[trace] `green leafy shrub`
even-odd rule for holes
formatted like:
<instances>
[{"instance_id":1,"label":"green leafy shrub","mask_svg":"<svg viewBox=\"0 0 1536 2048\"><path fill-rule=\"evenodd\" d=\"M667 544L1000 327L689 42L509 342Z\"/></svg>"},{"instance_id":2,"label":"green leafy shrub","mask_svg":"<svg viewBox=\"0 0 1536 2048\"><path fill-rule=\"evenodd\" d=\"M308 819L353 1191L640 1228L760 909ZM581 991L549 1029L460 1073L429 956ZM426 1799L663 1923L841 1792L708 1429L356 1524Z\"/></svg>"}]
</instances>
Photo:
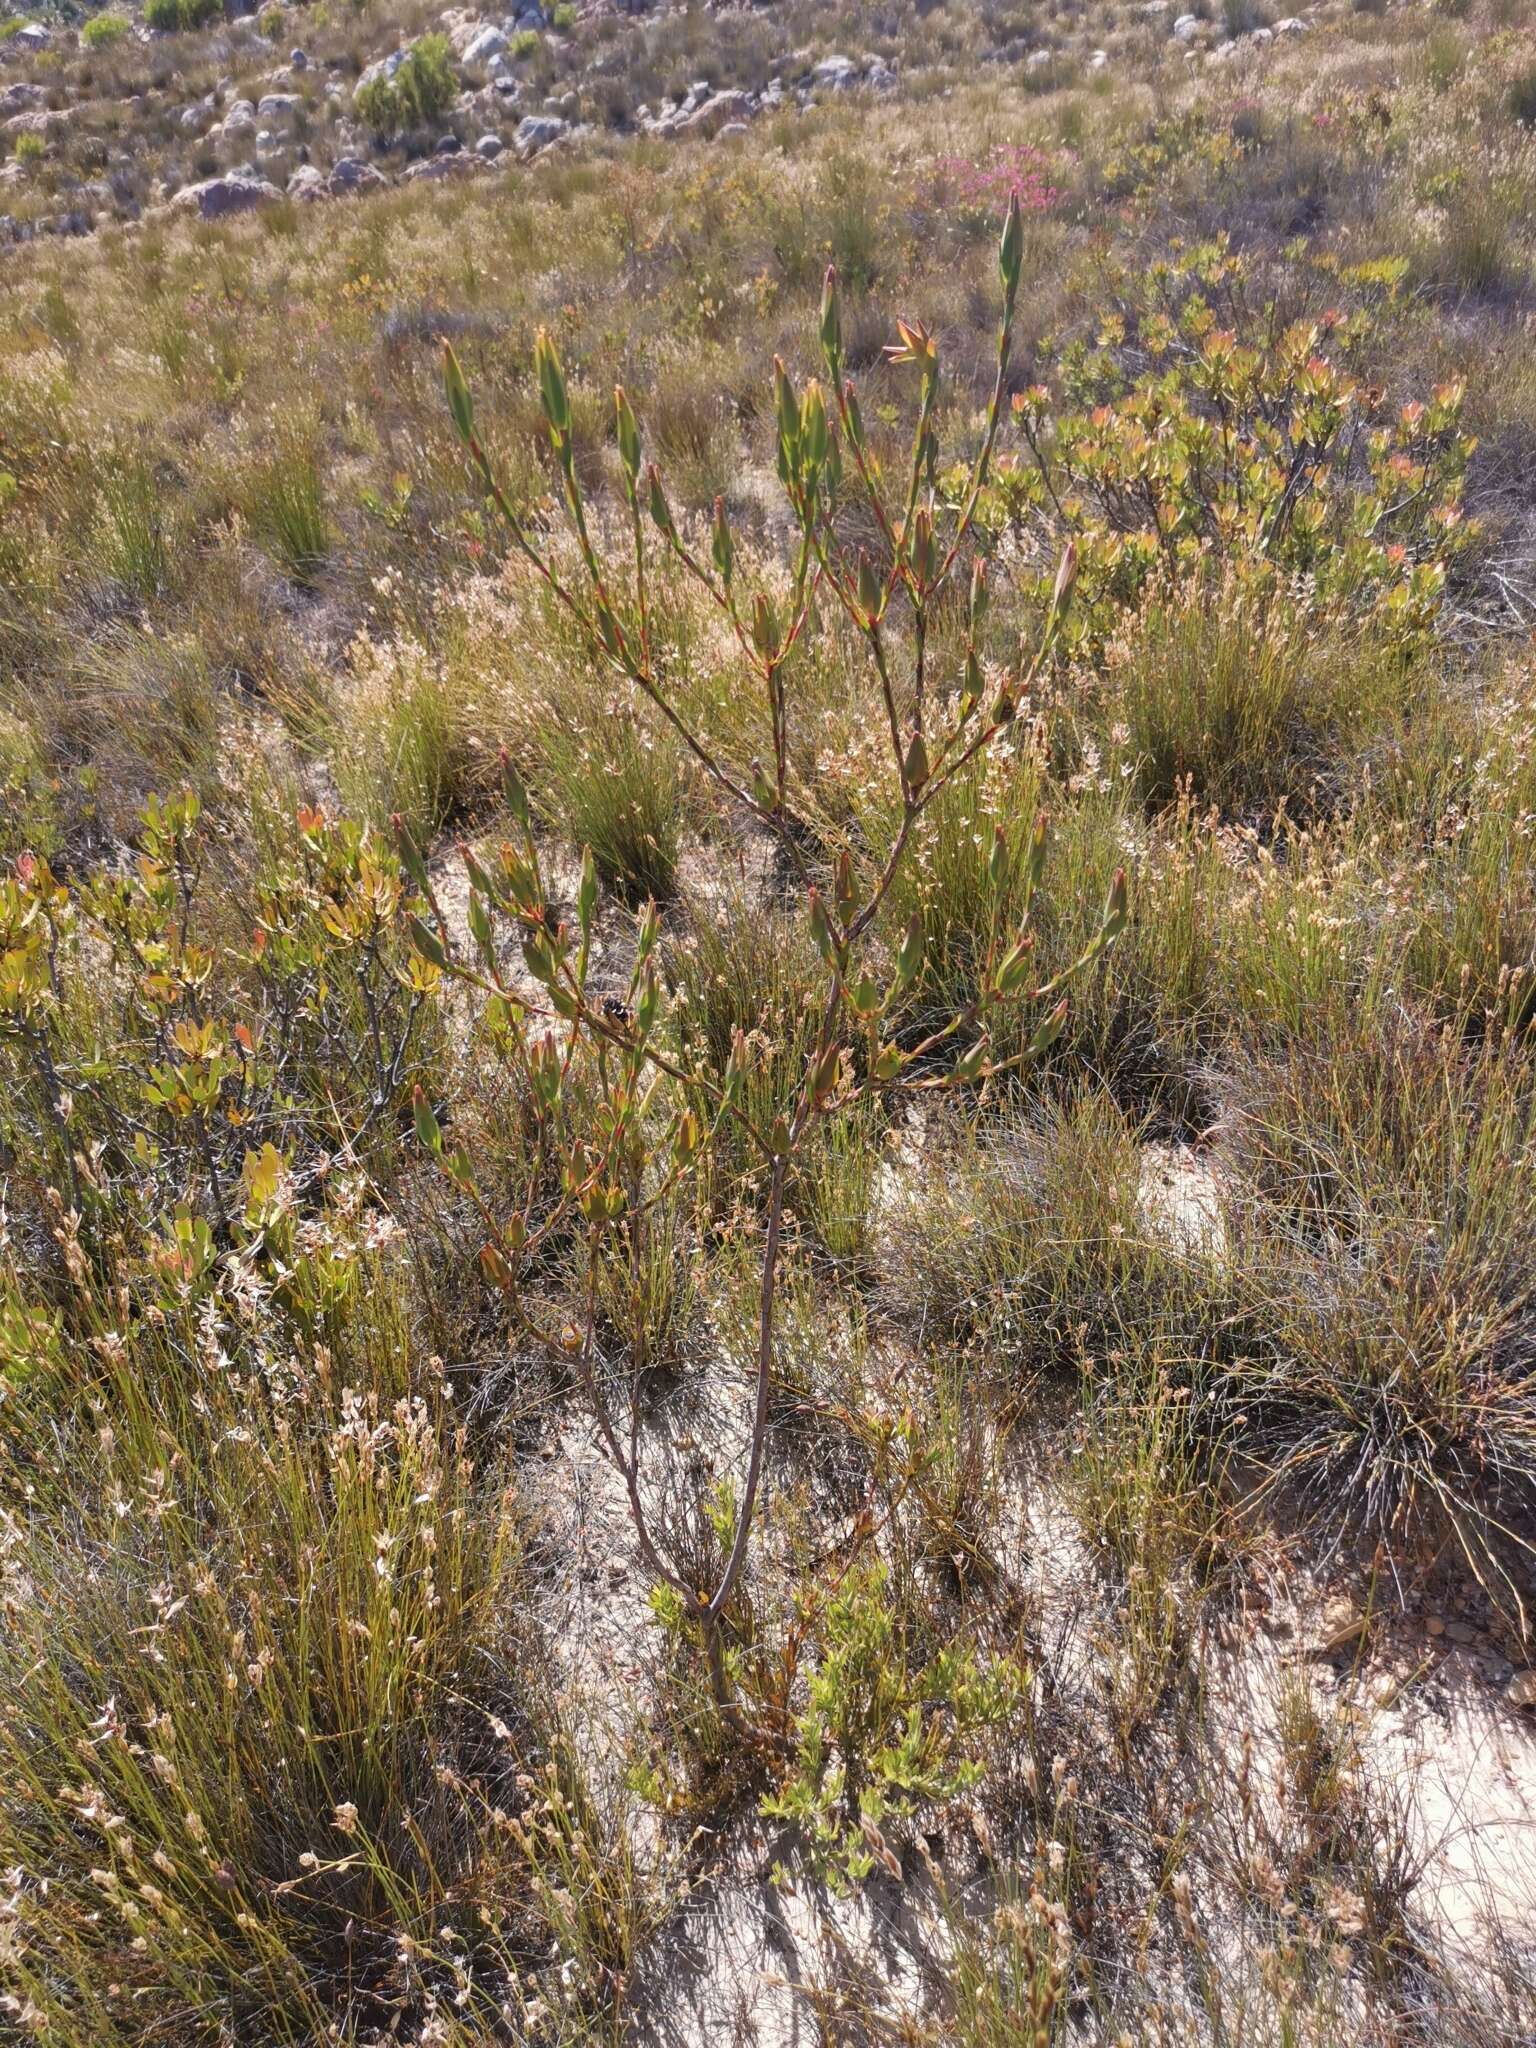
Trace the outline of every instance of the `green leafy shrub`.
<instances>
[{"instance_id":1,"label":"green leafy shrub","mask_svg":"<svg viewBox=\"0 0 1536 2048\"><path fill-rule=\"evenodd\" d=\"M445 35L433 32L412 43L391 77L381 74L359 90L355 102L359 117L377 135L386 140L439 117L452 103L457 88L452 65L452 49Z\"/></svg>"},{"instance_id":2,"label":"green leafy shrub","mask_svg":"<svg viewBox=\"0 0 1536 2048\"><path fill-rule=\"evenodd\" d=\"M81 28L80 35L82 46L94 50L109 47L128 33L131 23L128 17L114 10L108 9L90 17Z\"/></svg>"},{"instance_id":3,"label":"green leafy shrub","mask_svg":"<svg viewBox=\"0 0 1536 2048\"><path fill-rule=\"evenodd\" d=\"M222 12L222 0L146 0L144 11L145 25L152 29L163 31L189 31L206 25Z\"/></svg>"},{"instance_id":4,"label":"green leafy shrub","mask_svg":"<svg viewBox=\"0 0 1536 2048\"><path fill-rule=\"evenodd\" d=\"M879 1863L898 1875L900 1867L886 1839L886 1829L923 1809L939 1808L975 1786L982 1776L979 1740L1014 1713L1023 1687L1022 1674L1005 1660L980 1658L962 1643L926 1645L909 1640L904 1619L890 1599L887 1572L876 1560L852 1570L817 1618L815 1666L810 1675L807 1704L793 1719L794 1759L781 1784L761 1801L765 1815L793 1822L834 1881L862 1881Z\"/></svg>"}]
</instances>

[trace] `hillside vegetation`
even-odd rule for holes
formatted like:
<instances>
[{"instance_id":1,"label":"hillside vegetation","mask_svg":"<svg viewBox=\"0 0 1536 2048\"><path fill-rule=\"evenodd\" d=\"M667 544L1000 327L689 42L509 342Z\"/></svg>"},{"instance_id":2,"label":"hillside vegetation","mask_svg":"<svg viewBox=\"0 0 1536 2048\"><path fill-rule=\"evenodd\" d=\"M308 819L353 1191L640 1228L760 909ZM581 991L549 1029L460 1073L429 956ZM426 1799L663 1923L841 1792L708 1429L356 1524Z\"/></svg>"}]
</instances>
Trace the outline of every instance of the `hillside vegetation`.
<instances>
[{"instance_id":1,"label":"hillside vegetation","mask_svg":"<svg viewBox=\"0 0 1536 2048\"><path fill-rule=\"evenodd\" d=\"M1522 2046L1536 2030L1536 46L1524 0L1308 10L975 2L522 8L505 17L320 0L243 17L151 6L12 22L0 52L0 1486L0 2035L83 2048L823 2043L842 2048Z\"/></svg>"}]
</instances>

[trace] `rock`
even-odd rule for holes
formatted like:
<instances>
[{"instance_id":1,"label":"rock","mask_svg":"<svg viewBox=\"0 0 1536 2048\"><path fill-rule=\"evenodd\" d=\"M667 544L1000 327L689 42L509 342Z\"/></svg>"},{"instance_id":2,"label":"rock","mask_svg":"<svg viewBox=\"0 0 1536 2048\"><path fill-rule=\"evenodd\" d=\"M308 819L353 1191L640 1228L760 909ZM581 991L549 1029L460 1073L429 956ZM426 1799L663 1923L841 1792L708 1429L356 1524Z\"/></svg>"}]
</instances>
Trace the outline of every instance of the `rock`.
<instances>
[{"instance_id":1,"label":"rock","mask_svg":"<svg viewBox=\"0 0 1536 2048\"><path fill-rule=\"evenodd\" d=\"M226 111L223 121L219 126L219 132L227 137L254 131L256 126L256 109L252 102L242 99L234 101Z\"/></svg>"},{"instance_id":2,"label":"rock","mask_svg":"<svg viewBox=\"0 0 1536 2048\"><path fill-rule=\"evenodd\" d=\"M435 181L467 175L482 168L480 159L461 151L451 155L435 155L412 165L401 174L402 182Z\"/></svg>"},{"instance_id":3,"label":"rock","mask_svg":"<svg viewBox=\"0 0 1536 2048\"><path fill-rule=\"evenodd\" d=\"M1513 1708L1521 1709L1536 1706L1536 1670L1524 1669L1515 1672L1506 1685L1503 1695L1505 1702Z\"/></svg>"},{"instance_id":4,"label":"rock","mask_svg":"<svg viewBox=\"0 0 1536 2048\"><path fill-rule=\"evenodd\" d=\"M296 169L287 181L287 192L289 197L303 202L311 202L330 196L326 176L315 165L305 164Z\"/></svg>"},{"instance_id":5,"label":"rock","mask_svg":"<svg viewBox=\"0 0 1536 2048\"><path fill-rule=\"evenodd\" d=\"M1031 52L1024 61L1025 71L1032 72L1040 71L1051 64L1053 53L1046 49L1038 49Z\"/></svg>"},{"instance_id":6,"label":"rock","mask_svg":"<svg viewBox=\"0 0 1536 2048\"><path fill-rule=\"evenodd\" d=\"M864 82L869 89L878 92L894 91L898 83L897 72L893 67L878 57L872 57L867 61Z\"/></svg>"},{"instance_id":7,"label":"rock","mask_svg":"<svg viewBox=\"0 0 1536 2048\"><path fill-rule=\"evenodd\" d=\"M750 95L741 90L727 90L713 93L676 125L675 133L712 135L728 122L743 122L752 114L753 104Z\"/></svg>"},{"instance_id":8,"label":"rock","mask_svg":"<svg viewBox=\"0 0 1536 2048\"><path fill-rule=\"evenodd\" d=\"M17 81L0 92L0 119L36 106L45 98L43 88L31 82Z\"/></svg>"},{"instance_id":9,"label":"rock","mask_svg":"<svg viewBox=\"0 0 1536 2048\"><path fill-rule=\"evenodd\" d=\"M504 145L500 137L493 133L487 133L478 138L474 145L475 154L486 161L495 161L503 152Z\"/></svg>"},{"instance_id":10,"label":"rock","mask_svg":"<svg viewBox=\"0 0 1536 2048\"><path fill-rule=\"evenodd\" d=\"M31 52L38 52L47 48L51 39L49 30L42 23L30 22L17 31L10 39L11 48Z\"/></svg>"},{"instance_id":11,"label":"rock","mask_svg":"<svg viewBox=\"0 0 1536 2048\"><path fill-rule=\"evenodd\" d=\"M1364 1635L1367 1617L1347 1596L1338 1596L1327 1601L1320 1619L1317 1634L1309 1650L1310 1656L1320 1659L1330 1658L1356 1646Z\"/></svg>"},{"instance_id":12,"label":"rock","mask_svg":"<svg viewBox=\"0 0 1536 2048\"><path fill-rule=\"evenodd\" d=\"M750 131L748 122L742 121L730 121L716 131L715 139L717 142L746 136Z\"/></svg>"},{"instance_id":13,"label":"rock","mask_svg":"<svg viewBox=\"0 0 1536 2048\"><path fill-rule=\"evenodd\" d=\"M327 189L333 197L349 196L379 189L387 185L388 181L378 169L357 157L341 157L333 166L327 184Z\"/></svg>"},{"instance_id":14,"label":"rock","mask_svg":"<svg viewBox=\"0 0 1536 2048\"><path fill-rule=\"evenodd\" d=\"M365 68L359 77L353 89L354 101L372 84L380 80L392 80L405 58L406 49L400 48L375 61Z\"/></svg>"},{"instance_id":15,"label":"rock","mask_svg":"<svg viewBox=\"0 0 1536 2048\"><path fill-rule=\"evenodd\" d=\"M521 120L514 136L514 146L521 156L530 156L558 141L569 132L569 123L561 117L528 115Z\"/></svg>"},{"instance_id":16,"label":"rock","mask_svg":"<svg viewBox=\"0 0 1536 2048\"><path fill-rule=\"evenodd\" d=\"M1274 35L1278 38L1299 36L1310 33L1310 24L1302 18L1288 17L1274 23Z\"/></svg>"},{"instance_id":17,"label":"rock","mask_svg":"<svg viewBox=\"0 0 1536 2048\"><path fill-rule=\"evenodd\" d=\"M1431 1615L1426 1620L1424 1625L1426 1634L1433 1638L1445 1635L1445 1621L1439 1615Z\"/></svg>"},{"instance_id":18,"label":"rock","mask_svg":"<svg viewBox=\"0 0 1536 2048\"><path fill-rule=\"evenodd\" d=\"M469 41L462 52L463 62L476 65L484 64L506 52L509 46L508 38L501 30L492 25L485 25Z\"/></svg>"},{"instance_id":19,"label":"rock","mask_svg":"<svg viewBox=\"0 0 1536 2048\"><path fill-rule=\"evenodd\" d=\"M463 145L457 135L451 133L441 136L434 146L433 155L440 157L457 155L462 149Z\"/></svg>"},{"instance_id":20,"label":"rock","mask_svg":"<svg viewBox=\"0 0 1536 2048\"><path fill-rule=\"evenodd\" d=\"M1109 60L1107 51L1101 48L1093 51L1087 61L1087 68L1091 71L1101 70L1107 67Z\"/></svg>"},{"instance_id":21,"label":"rock","mask_svg":"<svg viewBox=\"0 0 1536 2048\"><path fill-rule=\"evenodd\" d=\"M295 72L302 72L307 69L308 59L306 51L301 47L296 46L289 52L289 65Z\"/></svg>"},{"instance_id":22,"label":"rock","mask_svg":"<svg viewBox=\"0 0 1536 2048\"><path fill-rule=\"evenodd\" d=\"M835 55L817 63L813 68L812 77L813 83L822 89L836 92L848 90L858 82L858 68L850 57L843 55Z\"/></svg>"},{"instance_id":23,"label":"rock","mask_svg":"<svg viewBox=\"0 0 1536 2048\"><path fill-rule=\"evenodd\" d=\"M263 122L291 120L300 105L299 96L288 94L268 94L263 96L257 104L256 115Z\"/></svg>"},{"instance_id":24,"label":"rock","mask_svg":"<svg viewBox=\"0 0 1536 2048\"><path fill-rule=\"evenodd\" d=\"M214 220L251 210L261 205L280 200L283 196L275 185L253 174L242 172L230 172L184 188L169 202L173 211L180 212L197 212L202 219Z\"/></svg>"},{"instance_id":25,"label":"rock","mask_svg":"<svg viewBox=\"0 0 1536 2048\"><path fill-rule=\"evenodd\" d=\"M48 137L68 125L69 117L67 110L38 109L11 116L3 122L3 133L17 136L29 134Z\"/></svg>"},{"instance_id":26,"label":"rock","mask_svg":"<svg viewBox=\"0 0 1536 2048\"><path fill-rule=\"evenodd\" d=\"M1460 1621L1454 1621L1447 1625L1445 1633L1448 1640L1462 1647L1471 1647L1477 1645L1480 1640L1478 1632L1468 1624Z\"/></svg>"},{"instance_id":27,"label":"rock","mask_svg":"<svg viewBox=\"0 0 1536 2048\"><path fill-rule=\"evenodd\" d=\"M1186 13L1178 17L1173 24L1172 33L1175 39L1185 43L1191 42L1199 35L1202 24L1196 15Z\"/></svg>"}]
</instances>

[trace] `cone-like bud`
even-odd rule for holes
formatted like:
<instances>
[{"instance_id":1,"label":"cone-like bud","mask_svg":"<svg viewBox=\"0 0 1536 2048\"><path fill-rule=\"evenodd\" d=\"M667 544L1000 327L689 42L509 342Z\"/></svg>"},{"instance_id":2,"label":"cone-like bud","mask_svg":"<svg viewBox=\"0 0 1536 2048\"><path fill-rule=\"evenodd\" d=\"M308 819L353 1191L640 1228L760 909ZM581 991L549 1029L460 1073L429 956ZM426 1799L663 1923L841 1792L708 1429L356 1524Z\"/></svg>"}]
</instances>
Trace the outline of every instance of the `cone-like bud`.
<instances>
[{"instance_id":1,"label":"cone-like bud","mask_svg":"<svg viewBox=\"0 0 1536 2048\"><path fill-rule=\"evenodd\" d=\"M471 396L460 365L451 344L444 343L444 376L447 399L456 430L467 445L473 438L473 409Z\"/></svg>"},{"instance_id":2,"label":"cone-like bud","mask_svg":"<svg viewBox=\"0 0 1536 2048\"><path fill-rule=\"evenodd\" d=\"M818 380L812 378L807 385L801 409L800 430L801 451L808 470L818 472L826 461L828 450L828 427L824 389Z\"/></svg>"},{"instance_id":3,"label":"cone-like bud","mask_svg":"<svg viewBox=\"0 0 1536 2048\"><path fill-rule=\"evenodd\" d=\"M991 1051L990 1041L984 1033L974 1044L959 1055L952 1069L952 1078L958 1082L970 1082L980 1077L988 1062Z\"/></svg>"},{"instance_id":4,"label":"cone-like bud","mask_svg":"<svg viewBox=\"0 0 1536 2048\"><path fill-rule=\"evenodd\" d=\"M1125 927L1128 916L1128 890L1126 873L1123 867L1116 870L1106 902L1101 934L1106 944L1117 938Z\"/></svg>"},{"instance_id":5,"label":"cone-like bud","mask_svg":"<svg viewBox=\"0 0 1536 2048\"><path fill-rule=\"evenodd\" d=\"M999 246L999 265L1006 307L1011 310L1021 275L1023 240L1021 212L1018 196L1016 192L1011 195Z\"/></svg>"},{"instance_id":6,"label":"cone-like bud","mask_svg":"<svg viewBox=\"0 0 1536 2048\"><path fill-rule=\"evenodd\" d=\"M840 959L840 953L820 891L813 884L808 893L808 917L812 938L819 952L829 966L838 966Z\"/></svg>"},{"instance_id":7,"label":"cone-like bud","mask_svg":"<svg viewBox=\"0 0 1536 2048\"><path fill-rule=\"evenodd\" d=\"M567 387L555 345L547 330L540 328L535 345L535 367L540 387L541 401L546 418L553 432L562 438L570 433L571 417Z\"/></svg>"},{"instance_id":8,"label":"cone-like bud","mask_svg":"<svg viewBox=\"0 0 1536 2048\"><path fill-rule=\"evenodd\" d=\"M421 1086L417 1083L413 1092L413 1111L416 1134L424 1149L433 1153L441 1153L443 1143L441 1131L434 1113Z\"/></svg>"},{"instance_id":9,"label":"cone-like bud","mask_svg":"<svg viewBox=\"0 0 1536 2048\"><path fill-rule=\"evenodd\" d=\"M921 918L915 913L907 927L896 956L896 981L899 988L906 988L916 979L922 968L925 949L925 940Z\"/></svg>"},{"instance_id":10,"label":"cone-like bud","mask_svg":"<svg viewBox=\"0 0 1536 2048\"><path fill-rule=\"evenodd\" d=\"M402 816L398 812L391 815L390 822L403 869L420 895L430 895L430 881L426 865Z\"/></svg>"},{"instance_id":11,"label":"cone-like bud","mask_svg":"<svg viewBox=\"0 0 1536 2048\"><path fill-rule=\"evenodd\" d=\"M730 586L734 567L734 546L726 516L723 497L716 497L714 508L712 539L712 554L715 566L724 584Z\"/></svg>"},{"instance_id":12,"label":"cone-like bud","mask_svg":"<svg viewBox=\"0 0 1536 2048\"><path fill-rule=\"evenodd\" d=\"M499 752L499 760L504 796L509 811L527 831L530 825L529 803L526 789L504 746Z\"/></svg>"},{"instance_id":13,"label":"cone-like bud","mask_svg":"<svg viewBox=\"0 0 1536 2048\"><path fill-rule=\"evenodd\" d=\"M997 971L996 988L1000 997L1009 998L1019 993L1031 975L1034 946L1033 935L1025 934L1003 959Z\"/></svg>"},{"instance_id":14,"label":"cone-like bud","mask_svg":"<svg viewBox=\"0 0 1536 2048\"><path fill-rule=\"evenodd\" d=\"M820 319L820 338L828 373L835 386L840 379L843 348L836 268L829 265L825 274Z\"/></svg>"},{"instance_id":15,"label":"cone-like bud","mask_svg":"<svg viewBox=\"0 0 1536 2048\"><path fill-rule=\"evenodd\" d=\"M650 516L657 527L667 538L675 542L677 537L675 523L666 499L657 467L653 462L646 469Z\"/></svg>"},{"instance_id":16,"label":"cone-like bud","mask_svg":"<svg viewBox=\"0 0 1536 2048\"><path fill-rule=\"evenodd\" d=\"M439 969L447 967L447 954L439 938L419 918L413 917L409 920L408 928L411 942L416 951Z\"/></svg>"},{"instance_id":17,"label":"cone-like bud","mask_svg":"<svg viewBox=\"0 0 1536 2048\"><path fill-rule=\"evenodd\" d=\"M1068 1000L1063 996L1037 1027L1029 1042L1027 1052L1030 1057L1035 1057L1047 1050L1060 1036L1068 1014Z\"/></svg>"},{"instance_id":18,"label":"cone-like bud","mask_svg":"<svg viewBox=\"0 0 1536 2048\"><path fill-rule=\"evenodd\" d=\"M856 585L859 610L870 625L876 623L880 617L882 592L879 579L867 555L861 552L857 566Z\"/></svg>"},{"instance_id":19,"label":"cone-like bud","mask_svg":"<svg viewBox=\"0 0 1536 2048\"><path fill-rule=\"evenodd\" d=\"M641 463L641 439L637 423L623 387L615 390L615 403L617 438L629 496L633 500L637 487Z\"/></svg>"},{"instance_id":20,"label":"cone-like bud","mask_svg":"<svg viewBox=\"0 0 1536 2048\"><path fill-rule=\"evenodd\" d=\"M980 628L984 621L990 604L990 592L985 561L978 557L973 566L969 594L969 607L970 627L973 634Z\"/></svg>"},{"instance_id":21,"label":"cone-like bud","mask_svg":"<svg viewBox=\"0 0 1536 2048\"><path fill-rule=\"evenodd\" d=\"M773 660L778 651L777 624L769 596L760 592L753 598L752 639L755 652L766 662Z\"/></svg>"},{"instance_id":22,"label":"cone-like bud","mask_svg":"<svg viewBox=\"0 0 1536 2048\"><path fill-rule=\"evenodd\" d=\"M835 874L835 898L839 915L845 924L852 918L857 907L855 900L853 868L850 854L846 848L839 853Z\"/></svg>"},{"instance_id":23,"label":"cone-like bud","mask_svg":"<svg viewBox=\"0 0 1536 2048\"><path fill-rule=\"evenodd\" d=\"M1026 873L1026 886L1028 894L1032 897L1043 875L1047 848L1047 815L1043 810L1037 815L1031 834L1027 856Z\"/></svg>"},{"instance_id":24,"label":"cone-like bud","mask_svg":"<svg viewBox=\"0 0 1536 2048\"><path fill-rule=\"evenodd\" d=\"M988 858L988 879L994 895L1001 894L1007 884L1010 866L1009 850L1006 836L1001 826L995 826L993 839Z\"/></svg>"}]
</instances>

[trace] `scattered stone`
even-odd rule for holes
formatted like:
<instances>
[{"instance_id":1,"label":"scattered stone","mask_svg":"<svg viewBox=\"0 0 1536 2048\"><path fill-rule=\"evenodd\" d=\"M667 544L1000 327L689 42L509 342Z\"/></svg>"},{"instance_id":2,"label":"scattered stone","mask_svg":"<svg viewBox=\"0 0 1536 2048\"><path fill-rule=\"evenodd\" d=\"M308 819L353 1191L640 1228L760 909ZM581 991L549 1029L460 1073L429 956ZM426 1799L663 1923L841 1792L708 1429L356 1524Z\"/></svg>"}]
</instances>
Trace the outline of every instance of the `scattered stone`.
<instances>
[{"instance_id":1,"label":"scattered stone","mask_svg":"<svg viewBox=\"0 0 1536 2048\"><path fill-rule=\"evenodd\" d=\"M813 83L822 89L837 92L847 90L858 83L858 69L853 60L845 55L835 55L815 64L812 74Z\"/></svg>"},{"instance_id":2,"label":"scattered stone","mask_svg":"<svg viewBox=\"0 0 1536 2048\"><path fill-rule=\"evenodd\" d=\"M1310 33L1310 24L1300 17L1287 17L1274 24L1274 35L1278 38L1294 37Z\"/></svg>"},{"instance_id":3,"label":"scattered stone","mask_svg":"<svg viewBox=\"0 0 1536 2048\"><path fill-rule=\"evenodd\" d=\"M459 153L463 146L460 139L457 135L450 133L442 136L434 146L434 155L441 157L453 156Z\"/></svg>"},{"instance_id":4,"label":"scattered stone","mask_svg":"<svg viewBox=\"0 0 1536 2048\"><path fill-rule=\"evenodd\" d=\"M475 154L486 161L494 161L503 153L504 145L500 137L493 133L487 133L478 138L474 145Z\"/></svg>"},{"instance_id":5,"label":"scattered stone","mask_svg":"<svg viewBox=\"0 0 1536 2048\"><path fill-rule=\"evenodd\" d=\"M1187 13L1178 17L1173 24L1172 33L1175 39L1185 43L1191 42L1199 35L1202 24L1197 16Z\"/></svg>"},{"instance_id":6,"label":"scattered stone","mask_svg":"<svg viewBox=\"0 0 1536 2048\"><path fill-rule=\"evenodd\" d=\"M308 59L306 51L301 47L296 46L289 52L289 64L293 71L302 72L307 69Z\"/></svg>"},{"instance_id":7,"label":"scattered stone","mask_svg":"<svg viewBox=\"0 0 1536 2048\"><path fill-rule=\"evenodd\" d=\"M359 77L353 91L354 102L371 85L380 80L393 80L407 54L405 48L400 48L375 61L366 67Z\"/></svg>"},{"instance_id":8,"label":"scattered stone","mask_svg":"<svg viewBox=\"0 0 1536 2048\"><path fill-rule=\"evenodd\" d=\"M677 125L676 133L712 135L728 122L744 122L754 110L750 94L739 90L725 90L710 95Z\"/></svg>"},{"instance_id":9,"label":"scattered stone","mask_svg":"<svg viewBox=\"0 0 1536 2048\"><path fill-rule=\"evenodd\" d=\"M509 46L508 38L501 30L490 24L479 30L467 43L462 53L463 61L470 64L481 65L505 53Z\"/></svg>"},{"instance_id":10,"label":"scattered stone","mask_svg":"<svg viewBox=\"0 0 1536 2048\"><path fill-rule=\"evenodd\" d=\"M313 164L306 164L298 167L287 181L287 192L289 197L302 202L313 202L329 196L327 177Z\"/></svg>"},{"instance_id":11,"label":"scattered stone","mask_svg":"<svg viewBox=\"0 0 1536 2048\"><path fill-rule=\"evenodd\" d=\"M290 119L301 105L297 95L285 94L267 94L262 97L256 107L256 114L259 119L266 122Z\"/></svg>"},{"instance_id":12,"label":"scattered stone","mask_svg":"<svg viewBox=\"0 0 1536 2048\"><path fill-rule=\"evenodd\" d=\"M1425 1633L1434 1639L1445 1635L1445 1621L1439 1615L1431 1615L1425 1620Z\"/></svg>"},{"instance_id":13,"label":"scattered stone","mask_svg":"<svg viewBox=\"0 0 1536 2048\"><path fill-rule=\"evenodd\" d=\"M197 212L202 219L215 220L251 210L264 204L280 200L283 195L272 182L250 173L239 171L214 177L184 188L169 203L176 212Z\"/></svg>"},{"instance_id":14,"label":"scattered stone","mask_svg":"<svg viewBox=\"0 0 1536 2048\"><path fill-rule=\"evenodd\" d=\"M563 118L550 115L527 115L520 122L514 136L514 146L520 155L526 157L533 155L557 142L569 132L569 123Z\"/></svg>"},{"instance_id":15,"label":"scattered stone","mask_svg":"<svg viewBox=\"0 0 1536 2048\"><path fill-rule=\"evenodd\" d=\"M1318 1659L1330 1658L1356 1646L1363 1636L1366 1626L1366 1616L1348 1596L1336 1596L1327 1602L1320 1619L1317 1637L1311 1646L1309 1654Z\"/></svg>"},{"instance_id":16,"label":"scattered stone","mask_svg":"<svg viewBox=\"0 0 1536 2048\"><path fill-rule=\"evenodd\" d=\"M481 168L481 159L460 151L450 155L434 155L407 168L401 175L402 182L436 181L465 176Z\"/></svg>"},{"instance_id":17,"label":"scattered stone","mask_svg":"<svg viewBox=\"0 0 1536 2048\"><path fill-rule=\"evenodd\" d=\"M347 156L339 159L332 168L327 184L327 189L333 197L351 196L380 189L389 182L378 169L357 157Z\"/></svg>"},{"instance_id":18,"label":"scattered stone","mask_svg":"<svg viewBox=\"0 0 1536 2048\"><path fill-rule=\"evenodd\" d=\"M1503 1695L1505 1703L1516 1709L1536 1707L1536 1670L1525 1669L1515 1672L1506 1685Z\"/></svg>"},{"instance_id":19,"label":"scattered stone","mask_svg":"<svg viewBox=\"0 0 1536 2048\"><path fill-rule=\"evenodd\" d=\"M10 39L11 48L32 52L42 51L47 48L51 40L49 30L41 23L31 22L16 31Z\"/></svg>"}]
</instances>

